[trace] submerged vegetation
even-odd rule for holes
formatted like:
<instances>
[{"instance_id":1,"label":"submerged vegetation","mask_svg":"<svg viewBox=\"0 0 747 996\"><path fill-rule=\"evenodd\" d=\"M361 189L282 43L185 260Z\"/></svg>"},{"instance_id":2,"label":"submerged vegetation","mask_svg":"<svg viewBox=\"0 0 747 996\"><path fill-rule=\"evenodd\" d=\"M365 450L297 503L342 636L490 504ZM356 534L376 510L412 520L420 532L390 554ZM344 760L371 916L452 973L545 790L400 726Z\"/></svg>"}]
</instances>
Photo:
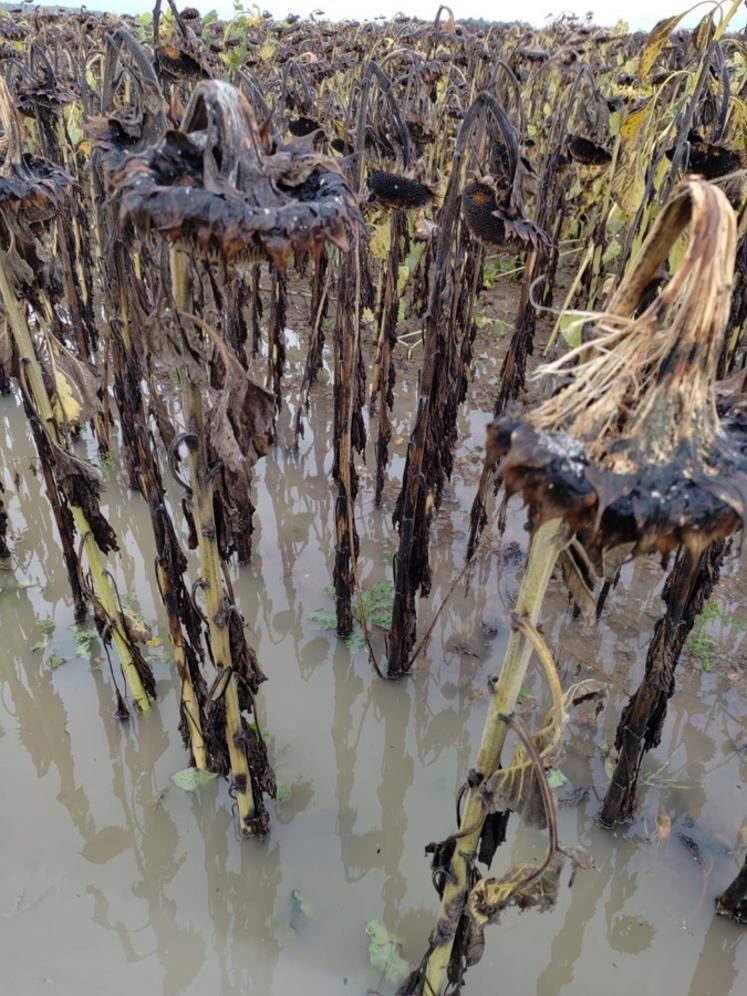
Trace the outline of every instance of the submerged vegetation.
<instances>
[{"instance_id":1,"label":"submerged vegetation","mask_svg":"<svg viewBox=\"0 0 747 996\"><path fill-rule=\"evenodd\" d=\"M163 604L187 761L172 783L189 791L225 775L243 836L263 837L273 830L268 800L289 799L273 773L272 740L260 726L265 672L252 646L228 564L253 564L253 469L282 439L281 413L290 405L296 446L314 403L331 403L335 554L318 583L335 607L318 606L309 619L369 658L372 681L404 679L425 654L444 603L431 606L431 533L454 469L460 413L468 407L476 337L482 325L506 326L483 311L484 296L501 280L519 284L512 325L497 338L502 357L482 468L468 523L468 556L445 597L469 582L512 496L521 496L527 509L528 555L501 670L490 679L482 746L459 791L455 832L428 847L440 910L420 961L409 973L397 939L377 920L367 927L371 961L403 996L459 992L486 943L484 928L509 908L552 907L565 869L584 869L594 860L559 841L555 794L568 717L578 708L602 709L605 684L593 677L561 685L560 656L541 627L547 590L564 587L579 626L593 627L606 610L625 563L655 556L668 573L639 684L620 717L598 820L608 830L633 817L643 756L659 744L683 648L711 671L720 656L705 624L720 617L709 600L744 518L747 499L747 184L747 45L727 30L740 2L706 7L694 32L672 16L644 36L563 17L546 28L458 23L444 6L431 25L401 16L389 24L272 19L238 5L231 21L158 2L153 16L134 18L35 9L0 15L3 74L0 78L0 391L15 397L28 421L74 604L79 655L108 666L116 718L150 724L157 690L148 649L159 644L115 579L114 559L123 544L106 517L106 480L118 472L147 508L156 556L152 574ZM359 485L366 455L371 460L373 503L389 514L376 580L361 581ZM486 877L513 813L549 835L544 856ZM392 466L394 394L402 356L420 362L404 466ZM519 708L531 662L538 663L547 695L545 719L532 731ZM0 466L0 557L4 576L15 564L5 503L12 485L10 460ZM718 912L745 921L745 869L716 900ZM305 354L300 383L286 369L290 311ZM50 669L66 662L51 646L54 625L40 619L38 650Z\"/></svg>"}]
</instances>

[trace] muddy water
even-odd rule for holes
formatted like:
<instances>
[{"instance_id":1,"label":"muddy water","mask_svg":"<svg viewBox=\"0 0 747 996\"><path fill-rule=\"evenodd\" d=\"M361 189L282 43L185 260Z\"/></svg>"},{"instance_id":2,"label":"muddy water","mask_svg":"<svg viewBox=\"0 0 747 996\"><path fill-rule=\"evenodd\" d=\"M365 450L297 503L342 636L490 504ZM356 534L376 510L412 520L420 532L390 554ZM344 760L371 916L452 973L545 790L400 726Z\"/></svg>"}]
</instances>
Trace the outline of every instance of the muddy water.
<instances>
[{"instance_id":1,"label":"muddy water","mask_svg":"<svg viewBox=\"0 0 747 996\"><path fill-rule=\"evenodd\" d=\"M13 398L0 399L0 429L16 570L0 577L0 762L0 992L23 995L273 996L391 992L367 962L366 922L377 917L402 938L406 958L419 961L437 906L423 847L454 829L454 795L474 759L485 712L485 679L498 668L507 636L507 610L519 584L523 514L515 507L503 543L487 544L467 591L460 587L434 629L432 643L410 679L394 686L375 679L364 653L337 641L312 615L333 605L325 591L333 554L330 390L323 383L313 396L311 420L297 455L291 450L291 407L281 414L279 443L257 474L258 530L253 564L233 572L240 605L268 678L261 695L262 724L269 732L278 779L291 793L273 808L272 835L263 843L237 840L225 785L214 782L191 795L169 787L169 776L185 765L177 727L177 701L167 658L154 660L160 700L152 715L122 725L114 718L111 679L99 644L86 656L76 640L64 570L21 415ZM713 611L683 663L661 746L646 760L639 816L614 837L594 823L606 783L605 758L624 697L638 682L645 647L659 609L660 569L650 562L626 570L600 627L591 632L570 618L562 592L552 591L543 622L565 680L598 675L588 661L612 675L608 703L600 718L576 717L570 728L559 811L561 840L584 848L595 860L549 914L505 914L501 925L489 929L485 960L468 974L468 994L586 994L671 993L686 996L725 996L747 988L747 942L744 931L713 916L713 897L731 880L742 857L738 832L747 812L747 759L743 588L737 561L728 567ZM495 370L494 343L482 341L455 475L437 522L433 544L434 604L438 604L463 561L467 523ZM114 468L107 487L108 512L124 542L115 566L119 590L130 593L155 632L166 635L152 580L153 549L144 504L125 493ZM389 578L392 548L389 511L375 511L366 474L358 511L363 585ZM542 854L544 836L511 820L508 843L496 857L496 869ZM414 386L413 370L401 364L396 437L407 437ZM543 710L541 684L531 680L522 705L530 720ZM403 466L404 440L396 446L389 503Z\"/></svg>"}]
</instances>

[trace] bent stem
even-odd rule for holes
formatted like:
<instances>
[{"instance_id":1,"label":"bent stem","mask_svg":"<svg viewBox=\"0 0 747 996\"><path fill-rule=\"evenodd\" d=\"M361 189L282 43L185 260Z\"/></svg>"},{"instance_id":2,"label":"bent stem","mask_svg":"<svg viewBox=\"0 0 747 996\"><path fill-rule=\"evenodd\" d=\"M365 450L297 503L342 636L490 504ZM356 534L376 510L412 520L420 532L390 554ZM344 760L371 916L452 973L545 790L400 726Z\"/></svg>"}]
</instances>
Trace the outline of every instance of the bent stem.
<instances>
[{"instance_id":1,"label":"bent stem","mask_svg":"<svg viewBox=\"0 0 747 996\"><path fill-rule=\"evenodd\" d=\"M204 587L210 643L214 665L221 675L228 669L229 678L220 684L225 705L225 731L232 781L238 807L241 834L245 836L253 836L256 817L256 810L246 751L242 745L242 722L236 675L233 671L230 638L221 580L222 574L214 514L213 487L211 479L204 413L200 386L187 377L183 394L184 414L188 429L196 439L191 451L193 507ZM190 311L187 283L187 257L181 250L173 248L170 255L173 297L177 308L182 313Z\"/></svg>"},{"instance_id":2,"label":"bent stem","mask_svg":"<svg viewBox=\"0 0 747 996\"><path fill-rule=\"evenodd\" d=\"M431 938L431 950L427 960L423 992L429 996L441 996L445 983L457 929L467 901L470 868L475 859L484 823L488 812L478 787L469 789L460 824L458 842L451 860L437 923ZM475 771L481 783L498 769L509 726L505 718L513 715L532 654L532 643L520 629L514 629L508 642L500 675L493 685ZM560 519L552 519L540 526L532 538L526 570L516 604L515 614L536 625L545 594L556 560L570 539L570 533Z\"/></svg>"}]
</instances>

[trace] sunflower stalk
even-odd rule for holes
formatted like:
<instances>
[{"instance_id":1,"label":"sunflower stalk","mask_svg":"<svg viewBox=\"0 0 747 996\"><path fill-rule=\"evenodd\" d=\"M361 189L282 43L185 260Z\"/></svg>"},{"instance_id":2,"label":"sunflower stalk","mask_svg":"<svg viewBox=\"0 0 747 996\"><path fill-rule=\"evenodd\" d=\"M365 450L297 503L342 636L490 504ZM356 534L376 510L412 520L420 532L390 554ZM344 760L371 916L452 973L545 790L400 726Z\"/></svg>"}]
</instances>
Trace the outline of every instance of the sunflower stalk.
<instances>
[{"instance_id":1,"label":"sunflower stalk","mask_svg":"<svg viewBox=\"0 0 747 996\"><path fill-rule=\"evenodd\" d=\"M103 622L116 647L130 692L137 707L145 713L150 710L150 700L138 667L139 655L132 644L117 604L117 600L90 525L82 508L68 502L75 529L82 538L92 581L92 594ZM46 440L52 449L61 447L61 436L28 325L21 304L16 297L7 274L7 254L0 250L0 291L21 367L29 388L30 399L39 417Z\"/></svg>"},{"instance_id":2,"label":"sunflower stalk","mask_svg":"<svg viewBox=\"0 0 747 996\"><path fill-rule=\"evenodd\" d=\"M114 386L121 392L120 403L127 406L135 430L131 434L133 447L132 462L135 469L137 487L148 504L156 547L156 570L158 586L166 611L170 641L179 682L181 709L186 727L188 741L194 763L198 769L208 769L208 755L202 728L203 709L192 678L186 641L179 610L181 601L178 586L181 582L178 559L182 556L169 514L164 504L165 496L154 448L150 441L140 384L140 377L131 334L127 296L122 282L119 297L119 322L117 329L121 338L122 368L119 372L120 383Z\"/></svg>"},{"instance_id":3,"label":"sunflower stalk","mask_svg":"<svg viewBox=\"0 0 747 996\"><path fill-rule=\"evenodd\" d=\"M505 719L514 713L534 647L531 640L521 628L515 628L508 641L500 674L491 685L490 699L479 752L460 822L457 844L450 862L442 897L439 918L431 937L430 950L420 992L425 996L439 996L444 990L457 931L466 906L470 884L470 870L476 858L488 810L478 787L499 769L509 727ZM532 538L526 570L517 599L515 613L533 626L537 623L545 595L556 561L570 540L570 532L559 519L550 519L537 528Z\"/></svg>"},{"instance_id":4,"label":"sunflower stalk","mask_svg":"<svg viewBox=\"0 0 747 996\"><path fill-rule=\"evenodd\" d=\"M188 429L194 440L191 452L193 511L197 533L212 658L219 675L229 675L221 686L225 709L225 732L233 789L236 795L241 833L246 836L254 835L257 819L257 808L243 736L243 725L239 699L237 676L233 669L230 636L222 580L222 568L214 512L214 498L210 467L201 387L187 374L183 387L183 406ZM188 284L188 257L181 249L171 248L170 261L174 303L180 312L190 312L191 306Z\"/></svg>"}]
</instances>

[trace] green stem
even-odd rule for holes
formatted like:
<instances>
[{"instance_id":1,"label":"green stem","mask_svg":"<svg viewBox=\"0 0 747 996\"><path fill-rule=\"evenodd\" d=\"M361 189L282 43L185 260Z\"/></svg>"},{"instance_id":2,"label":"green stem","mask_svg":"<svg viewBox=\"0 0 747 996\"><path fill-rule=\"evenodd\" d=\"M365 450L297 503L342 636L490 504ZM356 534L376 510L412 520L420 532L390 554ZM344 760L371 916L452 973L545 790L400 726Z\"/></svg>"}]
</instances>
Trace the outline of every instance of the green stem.
<instances>
[{"instance_id":1,"label":"green stem","mask_svg":"<svg viewBox=\"0 0 747 996\"><path fill-rule=\"evenodd\" d=\"M469 790L460 825L460 835L452 858L442 899L438 922L433 937L445 938L433 947L427 961L423 992L431 996L440 996L444 988L456 931L468 897L469 868L475 859L487 811L478 788ZM521 632L514 630L509 638L499 678L492 687L490 702L475 770L485 780L498 769L509 726L503 717L510 717L514 711L532 654L532 644ZM545 594L556 560L570 538L567 529L558 518L540 525L532 538L526 570L516 604L516 615L526 618L532 625L536 625Z\"/></svg>"}]
</instances>

